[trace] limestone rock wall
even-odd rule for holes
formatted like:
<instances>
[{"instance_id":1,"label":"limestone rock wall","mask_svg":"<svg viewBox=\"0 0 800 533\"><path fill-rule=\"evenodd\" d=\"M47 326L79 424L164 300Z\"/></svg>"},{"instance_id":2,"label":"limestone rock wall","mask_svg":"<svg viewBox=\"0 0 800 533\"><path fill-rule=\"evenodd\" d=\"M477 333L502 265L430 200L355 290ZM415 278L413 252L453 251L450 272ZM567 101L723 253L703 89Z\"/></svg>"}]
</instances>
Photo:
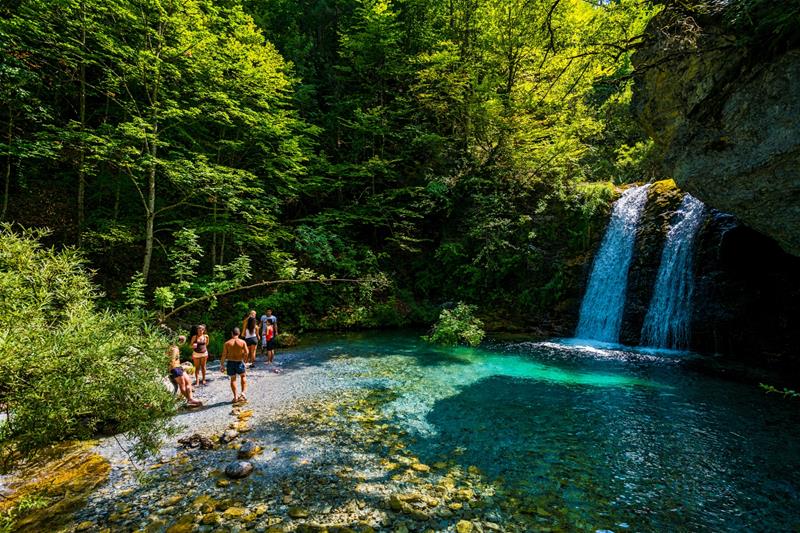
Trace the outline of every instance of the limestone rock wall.
<instances>
[{"instance_id":1,"label":"limestone rock wall","mask_svg":"<svg viewBox=\"0 0 800 533\"><path fill-rule=\"evenodd\" d=\"M672 175L679 186L712 207L733 214L744 224L771 237L786 251L800 256L800 49L791 49L766 56L752 44L744 45L738 36L724 33L721 13L692 16L667 9L652 20L648 28L649 43L633 56L636 75L634 89L634 107L641 123L663 152L666 175Z\"/></svg>"}]
</instances>

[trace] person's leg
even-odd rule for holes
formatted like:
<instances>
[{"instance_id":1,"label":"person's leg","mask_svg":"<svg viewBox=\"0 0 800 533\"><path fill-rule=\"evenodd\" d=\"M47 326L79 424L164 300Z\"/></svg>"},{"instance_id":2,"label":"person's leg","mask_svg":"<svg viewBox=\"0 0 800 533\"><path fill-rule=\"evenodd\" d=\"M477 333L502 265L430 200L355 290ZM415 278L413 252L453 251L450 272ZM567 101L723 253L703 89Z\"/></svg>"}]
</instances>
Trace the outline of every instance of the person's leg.
<instances>
[{"instance_id":1,"label":"person's leg","mask_svg":"<svg viewBox=\"0 0 800 533\"><path fill-rule=\"evenodd\" d=\"M241 388L242 392L241 396L245 398L246 399L247 382L245 373L240 374L241 384Z\"/></svg>"},{"instance_id":2,"label":"person's leg","mask_svg":"<svg viewBox=\"0 0 800 533\"><path fill-rule=\"evenodd\" d=\"M194 367L194 374L195 380L194 384L195 386L199 385L199 360L200 358L194 356L193 355L192 360Z\"/></svg>"},{"instance_id":3,"label":"person's leg","mask_svg":"<svg viewBox=\"0 0 800 533\"><path fill-rule=\"evenodd\" d=\"M236 383L236 375L234 374L230 376L230 384L233 395L233 402L236 402L238 398Z\"/></svg>"},{"instance_id":4,"label":"person's leg","mask_svg":"<svg viewBox=\"0 0 800 533\"><path fill-rule=\"evenodd\" d=\"M205 385L206 383L206 367L208 359L208 356L204 356L206 357L201 358L200 365L201 363L202 379L202 384Z\"/></svg>"},{"instance_id":5,"label":"person's leg","mask_svg":"<svg viewBox=\"0 0 800 533\"><path fill-rule=\"evenodd\" d=\"M191 381L187 375L184 374L179 378L180 382L181 394L184 396L188 403L193 405L201 402L193 398L193 393L191 383Z\"/></svg>"}]
</instances>

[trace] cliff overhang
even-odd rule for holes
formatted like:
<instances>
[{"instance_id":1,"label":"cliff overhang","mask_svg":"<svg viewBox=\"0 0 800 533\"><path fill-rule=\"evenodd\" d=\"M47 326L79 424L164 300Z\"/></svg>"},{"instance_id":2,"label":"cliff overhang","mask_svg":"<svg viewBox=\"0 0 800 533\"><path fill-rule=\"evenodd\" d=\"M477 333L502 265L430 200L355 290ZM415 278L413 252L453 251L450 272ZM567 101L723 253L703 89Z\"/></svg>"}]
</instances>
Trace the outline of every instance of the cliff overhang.
<instances>
[{"instance_id":1,"label":"cliff overhang","mask_svg":"<svg viewBox=\"0 0 800 533\"><path fill-rule=\"evenodd\" d=\"M648 26L646 44L635 53L633 59L635 69L634 108L639 120L662 152L665 170L682 188L716 209L734 214L746 225L773 238L787 252L800 257L800 48L792 41L773 42L762 35L744 35L727 24L726 13L730 3L716 3L701 13L668 6Z\"/></svg>"}]
</instances>

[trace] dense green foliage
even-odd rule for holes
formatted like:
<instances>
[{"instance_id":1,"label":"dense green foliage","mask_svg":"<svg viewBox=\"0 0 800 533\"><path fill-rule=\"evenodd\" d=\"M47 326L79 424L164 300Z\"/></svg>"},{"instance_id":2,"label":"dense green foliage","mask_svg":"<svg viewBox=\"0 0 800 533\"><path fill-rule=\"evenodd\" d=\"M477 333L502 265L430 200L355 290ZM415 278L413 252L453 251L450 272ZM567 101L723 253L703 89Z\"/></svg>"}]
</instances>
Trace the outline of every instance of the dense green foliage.
<instances>
[{"instance_id":1,"label":"dense green foliage","mask_svg":"<svg viewBox=\"0 0 800 533\"><path fill-rule=\"evenodd\" d=\"M379 289L296 285L279 292L252 290L238 307L224 300L225 317L256 304L280 309L283 319L300 327L399 325L433 320L442 301L465 300L498 317L537 321L577 295L570 292L603 224L616 184L652 175L651 147L629 116L631 54L655 8L643 0L592 2L577 0L472 2L457 0L307 0L13 0L0 8L0 153L5 191L2 217L31 226L50 226L53 242L78 244L96 270L109 302L164 311L206 294L250 280L325 277L386 279ZM182 316L222 326L219 316L198 307Z\"/></svg>"},{"instance_id":2,"label":"dense green foliage","mask_svg":"<svg viewBox=\"0 0 800 533\"><path fill-rule=\"evenodd\" d=\"M0 449L6 459L56 441L90 438L98 434L127 433L135 443L137 453L151 449L169 427L164 415L174 412L174 399L162 382L166 364L164 337L152 331L142 317L99 310L96 305L97 293L89 278L80 255L73 250L57 251L40 247L37 233L15 234L6 227L0 230L0 370L3 377L0 397L6 416L0 425Z\"/></svg>"},{"instance_id":3,"label":"dense green foliage","mask_svg":"<svg viewBox=\"0 0 800 533\"><path fill-rule=\"evenodd\" d=\"M476 307L459 302L453 309L444 309L440 314L429 335L422 337L428 342L445 345L465 344L473 347L479 345L485 334L482 321L475 317Z\"/></svg>"}]
</instances>

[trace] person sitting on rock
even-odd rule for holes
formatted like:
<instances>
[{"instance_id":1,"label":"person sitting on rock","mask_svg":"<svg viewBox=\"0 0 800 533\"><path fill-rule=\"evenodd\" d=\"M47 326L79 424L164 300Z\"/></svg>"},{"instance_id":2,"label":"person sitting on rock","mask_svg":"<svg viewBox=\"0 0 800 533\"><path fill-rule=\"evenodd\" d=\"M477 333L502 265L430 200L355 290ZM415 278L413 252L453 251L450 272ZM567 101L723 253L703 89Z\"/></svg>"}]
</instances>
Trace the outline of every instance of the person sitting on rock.
<instances>
[{"instance_id":1,"label":"person sitting on rock","mask_svg":"<svg viewBox=\"0 0 800 533\"><path fill-rule=\"evenodd\" d=\"M242 402L247 400L245 395L247 387L245 361L247 360L249 351L246 342L240 338L241 330L237 327L231 331L231 338L224 344L220 362L220 370L231 378L231 389L233 393L233 403ZM241 394L237 395L236 378L237 374L240 376L241 384Z\"/></svg>"},{"instance_id":2,"label":"person sitting on rock","mask_svg":"<svg viewBox=\"0 0 800 533\"><path fill-rule=\"evenodd\" d=\"M181 365L180 358L180 351L177 345L171 345L168 350L168 355L170 356L169 371L170 381L172 381L176 388L175 390L179 390L186 400L188 405L193 407L202 405L202 401L193 398L193 394L190 377L184 371Z\"/></svg>"}]
</instances>

